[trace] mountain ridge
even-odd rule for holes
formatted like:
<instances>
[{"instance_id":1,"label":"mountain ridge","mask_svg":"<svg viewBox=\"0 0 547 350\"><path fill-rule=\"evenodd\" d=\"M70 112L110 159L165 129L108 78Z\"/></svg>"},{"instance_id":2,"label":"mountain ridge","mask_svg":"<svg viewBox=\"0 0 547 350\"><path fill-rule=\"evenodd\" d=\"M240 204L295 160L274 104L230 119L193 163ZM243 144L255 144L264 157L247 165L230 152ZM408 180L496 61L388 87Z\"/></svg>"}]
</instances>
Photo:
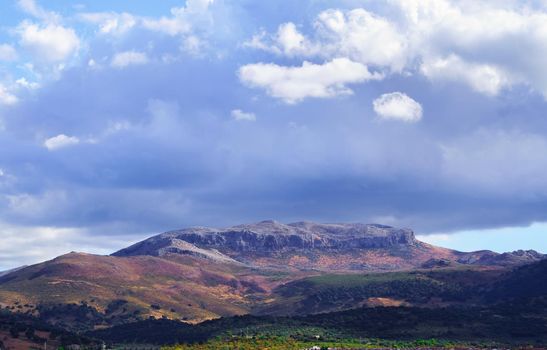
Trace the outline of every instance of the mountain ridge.
<instances>
[{"instance_id":1,"label":"mountain ridge","mask_svg":"<svg viewBox=\"0 0 547 350\"><path fill-rule=\"evenodd\" d=\"M307 221L285 224L272 220L266 220L255 223L238 225L225 228L216 228L200 226L169 231L156 235L113 253L112 256L136 256L140 255L163 256L170 254L184 254L198 256L220 261L253 265L261 261L272 267L278 266L267 259L279 259L291 267L291 258L302 262L315 256L319 251L323 257L342 252L354 255L351 263L338 265L340 270L384 269L378 266L367 266L355 262L367 260L366 256L358 255L364 250L393 256L391 269L410 267L418 267L433 258L450 261L461 264L492 265L515 265L541 260L544 255L534 251L519 251L500 253L487 250L471 252L464 252L433 246L417 240L412 229L376 224L350 223L331 223L323 224ZM416 258L421 264L396 266L395 260L400 257L407 260ZM300 266L307 268L323 268L318 264L311 263ZM326 269L333 269L335 264L327 264ZM382 257L375 256L379 261Z\"/></svg>"}]
</instances>

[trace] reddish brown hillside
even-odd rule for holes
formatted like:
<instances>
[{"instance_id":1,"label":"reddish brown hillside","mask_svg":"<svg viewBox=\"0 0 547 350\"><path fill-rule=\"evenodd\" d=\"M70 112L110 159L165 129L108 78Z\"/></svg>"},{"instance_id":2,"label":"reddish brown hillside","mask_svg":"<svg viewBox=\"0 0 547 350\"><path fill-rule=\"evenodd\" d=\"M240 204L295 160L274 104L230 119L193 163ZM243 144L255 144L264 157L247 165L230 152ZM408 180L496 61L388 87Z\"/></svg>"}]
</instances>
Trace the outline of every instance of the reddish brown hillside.
<instances>
[{"instance_id":1,"label":"reddish brown hillside","mask_svg":"<svg viewBox=\"0 0 547 350\"><path fill-rule=\"evenodd\" d=\"M252 273L246 268L235 265L215 264L201 258L185 257L162 258L147 256L125 257L100 256L78 253L70 253L47 262L28 267L0 279L0 295L1 305L17 311L39 314L40 310L35 305L75 304L93 309L105 315L104 319L91 312L82 314L84 318L96 317L97 326L103 326L151 316L181 319L196 322L221 316L247 313L250 308L251 300L260 299L269 284L264 277ZM65 322L67 317L62 317L57 322Z\"/></svg>"}]
</instances>

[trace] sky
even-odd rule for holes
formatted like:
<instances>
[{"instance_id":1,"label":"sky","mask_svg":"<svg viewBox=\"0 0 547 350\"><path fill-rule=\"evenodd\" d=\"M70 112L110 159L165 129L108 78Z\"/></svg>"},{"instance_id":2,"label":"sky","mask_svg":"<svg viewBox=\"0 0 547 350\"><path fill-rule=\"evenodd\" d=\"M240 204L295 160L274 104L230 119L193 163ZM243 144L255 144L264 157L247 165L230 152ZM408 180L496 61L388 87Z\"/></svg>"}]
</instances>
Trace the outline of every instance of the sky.
<instances>
[{"instance_id":1,"label":"sky","mask_svg":"<svg viewBox=\"0 0 547 350\"><path fill-rule=\"evenodd\" d=\"M129 1L5 0L0 5L0 270L41 261L72 250L106 254L153 234L194 225L219 227L262 220L377 223L411 228L426 242L463 250L491 249L499 252L530 248L547 253L547 55L547 1L351 0L270 0L199 0Z\"/></svg>"}]
</instances>

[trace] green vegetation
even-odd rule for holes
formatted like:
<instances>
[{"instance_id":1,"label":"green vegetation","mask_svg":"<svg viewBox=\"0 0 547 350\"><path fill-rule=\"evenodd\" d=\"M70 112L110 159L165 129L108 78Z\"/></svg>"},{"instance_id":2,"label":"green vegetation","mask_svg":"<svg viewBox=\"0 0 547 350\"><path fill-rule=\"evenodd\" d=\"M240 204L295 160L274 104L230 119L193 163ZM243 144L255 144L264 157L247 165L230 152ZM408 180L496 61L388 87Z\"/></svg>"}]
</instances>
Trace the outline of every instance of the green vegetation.
<instances>
[{"instance_id":1,"label":"green vegetation","mask_svg":"<svg viewBox=\"0 0 547 350\"><path fill-rule=\"evenodd\" d=\"M180 344L163 348L163 350L253 350L257 349L280 350L296 350L309 349L313 347L318 347L322 349L334 348L343 349L370 349L387 348L404 349L421 347L452 348L456 346L469 346L469 344L457 343L433 339L429 339L410 341L394 341L375 339L348 339L331 341L319 338L311 339L301 339L289 337L272 337L264 336L252 337L254 336L240 337L235 336L231 337L219 337L204 343L188 344ZM493 344L480 344L480 346L489 345Z\"/></svg>"}]
</instances>

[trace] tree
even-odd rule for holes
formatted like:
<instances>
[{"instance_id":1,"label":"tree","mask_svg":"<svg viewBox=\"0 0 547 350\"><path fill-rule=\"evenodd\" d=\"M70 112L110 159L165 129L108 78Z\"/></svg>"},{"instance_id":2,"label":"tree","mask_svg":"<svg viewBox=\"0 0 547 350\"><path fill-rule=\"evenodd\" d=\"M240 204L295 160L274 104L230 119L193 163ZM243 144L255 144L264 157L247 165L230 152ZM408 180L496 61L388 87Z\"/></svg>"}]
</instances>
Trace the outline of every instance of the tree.
<instances>
[{"instance_id":1,"label":"tree","mask_svg":"<svg viewBox=\"0 0 547 350\"><path fill-rule=\"evenodd\" d=\"M12 326L10 329L10 334L12 338L18 338L19 336L19 332L17 328L15 327L17 326Z\"/></svg>"},{"instance_id":2,"label":"tree","mask_svg":"<svg viewBox=\"0 0 547 350\"><path fill-rule=\"evenodd\" d=\"M27 339L32 340L34 337L35 332L34 328L30 327L28 328L27 328L25 332L25 337L26 335Z\"/></svg>"}]
</instances>

